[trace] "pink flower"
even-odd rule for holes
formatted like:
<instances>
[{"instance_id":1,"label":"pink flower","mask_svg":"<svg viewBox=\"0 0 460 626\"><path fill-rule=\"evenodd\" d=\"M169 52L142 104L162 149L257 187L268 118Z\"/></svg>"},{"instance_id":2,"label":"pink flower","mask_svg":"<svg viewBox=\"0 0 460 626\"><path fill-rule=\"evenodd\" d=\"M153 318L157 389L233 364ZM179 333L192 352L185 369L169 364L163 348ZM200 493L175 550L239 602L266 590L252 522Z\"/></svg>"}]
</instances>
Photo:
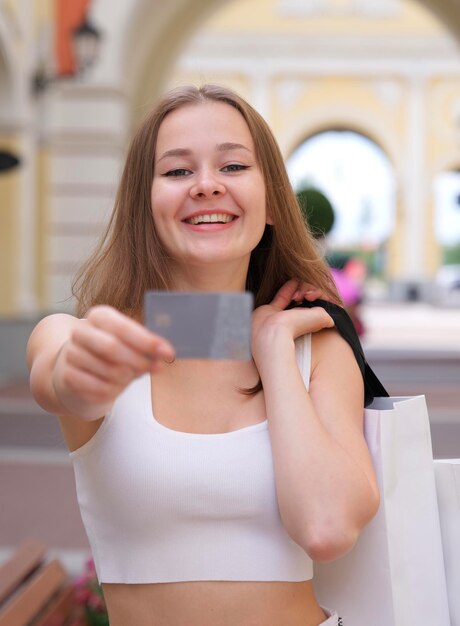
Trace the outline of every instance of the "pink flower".
<instances>
[{"instance_id":1,"label":"pink flower","mask_svg":"<svg viewBox=\"0 0 460 626\"><path fill-rule=\"evenodd\" d=\"M85 564L85 569L84 573L74 578L74 597L77 605L101 614L106 613L106 608L102 590L98 582L93 559L89 558ZM71 626L82 626L77 622Z\"/></svg>"},{"instance_id":2,"label":"pink flower","mask_svg":"<svg viewBox=\"0 0 460 626\"><path fill-rule=\"evenodd\" d=\"M90 599L92 595L91 591L86 588L82 588L84 589L77 589L75 593L75 600L78 604L83 605L83 606L87 604Z\"/></svg>"},{"instance_id":3,"label":"pink flower","mask_svg":"<svg viewBox=\"0 0 460 626\"><path fill-rule=\"evenodd\" d=\"M95 566L94 561L92 557L91 557L89 558L88 558L85 564L86 570L90 572L95 572Z\"/></svg>"},{"instance_id":4,"label":"pink flower","mask_svg":"<svg viewBox=\"0 0 460 626\"><path fill-rule=\"evenodd\" d=\"M89 598L88 602L88 606L96 611L101 612L105 611L105 605L102 599L98 596L93 595Z\"/></svg>"}]
</instances>

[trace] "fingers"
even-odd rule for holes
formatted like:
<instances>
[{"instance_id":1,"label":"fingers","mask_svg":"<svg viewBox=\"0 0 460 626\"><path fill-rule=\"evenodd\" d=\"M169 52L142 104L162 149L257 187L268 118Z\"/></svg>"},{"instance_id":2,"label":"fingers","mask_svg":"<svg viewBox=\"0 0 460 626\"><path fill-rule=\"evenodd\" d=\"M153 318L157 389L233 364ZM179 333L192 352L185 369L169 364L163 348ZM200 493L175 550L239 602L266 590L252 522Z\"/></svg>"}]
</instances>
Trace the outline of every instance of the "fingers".
<instances>
[{"instance_id":1,"label":"fingers","mask_svg":"<svg viewBox=\"0 0 460 626\"><path fill-rule=\"evenodd\" d=\"M87 402L96 405L111 403L119 391L119 387L111 382L103 379L77 367L67 364L60 377L59 385L61 389L65 389L65 396L69 398L69 393L80 402L81 401ZM78 415L78 409L74 412Z\"/></svg>"},{"instance_id":2,"label":"fingers","mask_svg":"<svg viewBox=\"0 0 460 626\"><path fill-rule=\"evenodd\" d=\"M299 303L305 299L309 301L324 298L324 293L313 285L305 282L300 282L295 279L291 279L282 286L275 296L271 304L281 310L285 309L290 303L292 301Z\"/></svg>"},{"instance_id":3,"label":"fingers","mask_svg":"<svg viewBox=\"0 0 460 626\"><path fill-rule=\"evenodd\" d=\"M173 359L175 355L174 349L170 343L165 339L156 335L137 322L127 317L111 307L105 306L97 306L90 310L87 316L87 320L91 322L92 326L99 329L108 335L116 338L119 342L113 342L110 347L127 356L128 352L118 347L120 343L128 349L138 354L146 355L147 357ZM102 349L107 351L107 344Z\"/></svg>"},{"instance_id":4,"label":"fingers","mask_svg":"<svg viewBox=\"0 0 460 626\"><path fill-rule=\"evenodd\" d=\"M271 305L279 309L280 311L285 309L290 303L293 299L294 295L299 287L299 281L295 279L291 279L282 286L278 291L272 301Z\"/></svg>"},{"instance_id":5,"label":"fingers","mask_svg":"<svg viewBox=\"0 0 460 626\"><path fill-rule=\"evenodd\" d=\"M87 381L91 379L107 386L120 389L125 387L135 378L148 371L156 372L164 360L173 360L175 352L169 342L146 329L140 324L110 307L98 306L90 310L86 319L76 325L67 344L65 358L68 367L74 372L80 373L76 380Z\"/></svg>"},{"instance_id":6,"label":"fingers","mask_svg":"<svg viewBox=\"0 0 460 626\"><path fill-rule=\"evenodd\" d=\"M134 365L128 365L122 362L118 363L114 361L107 365L107 360L101 358L90 352L78 344L72 343L67 350L66 357L68 365L75 369L86 373L94 377L103 382L114 383L122 386L126 385L134 378L140 375L144 370ZM149 369L149 363L147 360L145 370Z\"/></svg>"},{"instance_id":7,"label":"fingers","mask_svg":"<svg viewBox=\"0 0 460 626\"><path fill-rule=\"evenodd\" d=\"M335 323L333 319L326 311L326 310L321 307L314 307L314 309L318 315L317 322L319 325L319 329L324 328L331 328L335 326Z\"/></svg>"},{"instance_id":8,"label":"fingers","mask_svg":"<svg viewBox=\"0 0 460 626\"><path fill-rule=\"evenodd\" d=\"M302 282L299 287L296 291L292 299L297 302L301 302L305 299L309 301L313 301L317 299L321 299L325 297L322 291L314 286L308 283Z\"/></svg>"},{"instance_id":9,"label":"fingers","mask_svg":"<svg viewBox=\"0 0 460 626\"><path fill-rule=\"evenodd\" d=\"M286 312L286 321L291 329L294 338L310 333L317 332L325 328L331 328L335 326L334 320L332 318L322 307L307 308L309 309L300 308L296 308ZM288 321L287 314L289 314L289 319Z\"/></svg>"},{"instance_id":10,"label":"fingers","mask_svg":"<svg viewBox=\"0 0 460 626\"><path fill-rule=\"evenodd\" d=\"M85 359L87 356L89 366L94 363L104 364L114 366L123 366L132 370L133 374L137 375L149 369L151 359L143 352L136 351L121 341L115 335L85 323L78 326L72 333L72 346L73 350L69 350L75 361Z\"/></svg>"}]
</instances>

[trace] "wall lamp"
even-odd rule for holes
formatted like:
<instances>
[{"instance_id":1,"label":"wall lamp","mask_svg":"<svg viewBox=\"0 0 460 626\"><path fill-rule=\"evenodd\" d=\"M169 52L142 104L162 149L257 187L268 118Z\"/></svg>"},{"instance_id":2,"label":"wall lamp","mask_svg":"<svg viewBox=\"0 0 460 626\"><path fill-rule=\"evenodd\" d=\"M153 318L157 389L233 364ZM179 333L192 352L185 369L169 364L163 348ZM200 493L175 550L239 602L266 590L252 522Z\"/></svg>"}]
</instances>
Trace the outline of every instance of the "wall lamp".
<instances>
[{"instance_id":1,"label":"wall lamp","mask_svg":"<svg viewBox=\"0 0 460 626\"><path fill-rule=\"evenodd\" d=\"M76 76L83 75L98 59L102 37L101 32L85 17L83 22L72 31L72 47L75 60L75 71L71 76ZM69 76L51 75L44 61L42 61L32 77L32 91L34 95L39 95L48 89L49 85L57 81L61 78L68 78Z\"/></svg>"}]
</instances>

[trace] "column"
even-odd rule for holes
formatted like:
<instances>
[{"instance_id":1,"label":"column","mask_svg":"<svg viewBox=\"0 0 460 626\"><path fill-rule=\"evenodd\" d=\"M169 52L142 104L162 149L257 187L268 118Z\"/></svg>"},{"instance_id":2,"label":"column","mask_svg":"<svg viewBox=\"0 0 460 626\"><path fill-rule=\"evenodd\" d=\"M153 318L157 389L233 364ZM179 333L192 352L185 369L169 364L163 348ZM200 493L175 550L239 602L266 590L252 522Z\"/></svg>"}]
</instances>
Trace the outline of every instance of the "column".
<instances>
[{"instance_id":1,"label":"column","mask_svg":"<svg viewBox=\"0 0 460 626\"><path fill-rule=\"evenodd\" d=\"M425 278L424 246L425 240L425 225L428 218L427 211L427 180L425 151L426 145L425 79L420 76L414 76L410 81L410 87L407 110L407 144L405 182L404 186L405 194L403 201L404 212L402 221L403 225L402 256L401 279L420 281Z\"/></svg>"}]
</instances>

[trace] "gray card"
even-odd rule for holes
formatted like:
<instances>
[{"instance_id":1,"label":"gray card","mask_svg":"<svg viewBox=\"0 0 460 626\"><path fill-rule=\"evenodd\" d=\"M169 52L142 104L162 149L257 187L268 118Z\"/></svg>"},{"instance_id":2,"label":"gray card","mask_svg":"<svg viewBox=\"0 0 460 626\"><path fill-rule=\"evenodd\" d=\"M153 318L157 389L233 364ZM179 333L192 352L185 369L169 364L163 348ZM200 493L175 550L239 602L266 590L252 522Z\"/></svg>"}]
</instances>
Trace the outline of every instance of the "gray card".
<instances>
[{"instance_id":1,"label":"gray card","mask_svg":"<svg viewBox=\"0 0 460 626\"><path fill-rule=\"evenodd\" d=\"M253 295L248 292L221 292L217 293L201 292L180 292L150 291L145 293L144 320L147 328L170 341L176 351L176 358L197 358L247 360L251 359L251 326L253 306Z\"/></svg>"}]
</instances>

